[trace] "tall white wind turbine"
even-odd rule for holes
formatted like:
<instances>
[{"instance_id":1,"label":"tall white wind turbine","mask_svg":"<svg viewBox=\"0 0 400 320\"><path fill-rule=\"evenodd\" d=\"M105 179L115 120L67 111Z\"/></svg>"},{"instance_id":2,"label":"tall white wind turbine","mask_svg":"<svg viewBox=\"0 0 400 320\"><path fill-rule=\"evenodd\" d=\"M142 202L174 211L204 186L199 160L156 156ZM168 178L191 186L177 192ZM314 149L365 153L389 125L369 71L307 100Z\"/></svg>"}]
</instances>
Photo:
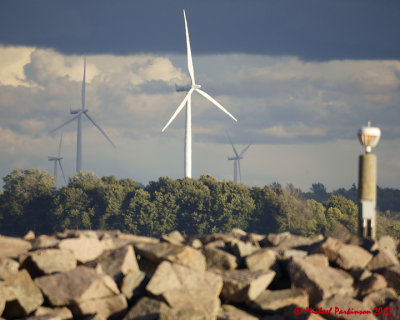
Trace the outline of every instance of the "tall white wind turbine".
<instances>
[{"instance_id":1,"label":"tall white wind turbine","mask_svg":"<svg viewBox=\"0 0 400 320\"><path fill-rule=\"evenodd\" d=\"M201 86L195 83L194 70L191 51L188 28L187 23L186 17L185 10L183 10L185 24L187 49L188 69L191 80L191 84L184 87L176 87L176 91L183 91L187 92L185 97L172 116L168 122L162 130L163 133L170 124L184 107L186 104L185 137L185 147L184 154L185 152L184 167L185 177L192 178L192 144L191 121L191 95L195 91L204 97L211 102L234 120L237 121L226 109L213 98L204 91L200 90Z\"/></svg>"},{"instance_id":2,"label":"tall white wind turbine","mask_svg":"<svg viewBox=\"0 0 400 320\"><path fill-rule=\"evenodd\" d=\"M48 156L48 161L54 161L54 169L55 185L57 186L58 169L58 165L60 167L62 174L65 183L67 183L61 161L63 159L61 156L62 135L61 133L59 144L58 155L57 157Z\"/></svg>"},{"instance_id":3,"label":"tall white wind turbine","mask_svg":"<svg viewBox=\"0 0 400 320\"><path fill-rule=\"evenodd\" d=\"M229 140L232 146L235 156L233 157L229 157L228 160L233 160L234 162L234 182L237 182L238 171L239 173L239 177L241 183L241 173L240 160L243 159L243 156L246 151L247 151L251 144L247 145L241 152L240 155L237 151L229 135L228 136Z\"/></svg>"},{"instance_id":4,"label":"tall white wind turbine","mask_svg":"<svg viewBox=\"0 0 400 320\"><path fill-rule=\"evenodd\" d=\"M70 110L70 114L74 115L73 117L56 128L51 131L51 133L63 127L76 119L77 119L77 141L76 164L76 173L79 173L82 169L82 115L86 116L92 123L104 136L111 144L115 148L114 144L111 140L101 128L94 120L93 118L88 115L88 109L85 108L85 84L86 62L86 55L84 58L84 69L82 86L81 99L81 109Z\"/></svg>"}]
</instances>

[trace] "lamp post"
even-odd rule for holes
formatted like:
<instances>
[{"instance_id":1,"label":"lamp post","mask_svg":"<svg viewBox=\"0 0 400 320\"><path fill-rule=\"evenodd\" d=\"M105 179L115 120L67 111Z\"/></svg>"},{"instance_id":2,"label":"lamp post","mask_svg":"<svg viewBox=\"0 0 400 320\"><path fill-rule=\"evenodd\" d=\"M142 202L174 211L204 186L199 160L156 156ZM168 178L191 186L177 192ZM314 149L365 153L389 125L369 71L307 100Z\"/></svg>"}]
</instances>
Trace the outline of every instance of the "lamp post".
<instances>
[{"instance_id":1,"label":"lamp post","mask_svg":"<svg viewBox=\"0 0 400 320\"><path fill-rule=\"evenodd\" d=\"M359 221L358 231L359 237L366 238L375 239L376 235L376 213L377 183L377 159L376 155L371 153L372 148L378 144L381 134L380 128L370 126L370 122L368 122L368 126L359 129L358 134L359 141L365 149L365 154L359 156L359 170L358 193Z\"/></svg>"}]
</instances>

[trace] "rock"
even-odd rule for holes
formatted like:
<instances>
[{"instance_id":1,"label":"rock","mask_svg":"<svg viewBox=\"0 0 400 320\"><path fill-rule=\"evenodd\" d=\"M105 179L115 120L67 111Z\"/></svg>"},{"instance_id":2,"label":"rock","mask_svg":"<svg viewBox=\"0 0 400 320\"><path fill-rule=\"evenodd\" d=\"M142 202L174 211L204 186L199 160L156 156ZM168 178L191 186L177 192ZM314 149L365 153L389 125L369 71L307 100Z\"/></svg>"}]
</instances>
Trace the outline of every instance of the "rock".
<instances>
[{"instance_id":1,"label":"rock","mask_svg":"<svg viewBox=\"0 0 400 320\"><path fill-rule=\"evenodd\" d=\"M18 319L20 320L62 320L62 318L56 314L46 314L48 315L32 316L27 317L23 318Z\"/></svg>"},{"instance_id":2,"label":"rock","mask_svg":"<svg viewBox=\"0 0 400 320\"><path fill-rule=\"evenodd\" d=\"M320 245L316 250L315 253L322 253L326 255L331 263L333 263L346 270L349 270L355 267L363 268L370 262L372 258L372 254L360 247L355 245L346 244L334 238L328 237L325 242Z\"/></svg>"},{"instance_id":3,"label":"rock","mask_svg":"<svg viewBox=\"0 0 400 320\"><path fill-rule=\"evenodd\" d=\"M185 239L179 231L175 230L176 231L173 231L167 235L164 235L160 238L165 241L173 244L182 245L185 241Z\"/></svg>"},{"instance_id":4,"label":"rock","mask_svg":"<svg viewBox=\"0 0 400 320\"><path fill-rule=\"evenodd\" d=\"M26 235L22 238L25 240L31 240L35 238L35 234L34 231L30 230L25 234Z\"/></svg>"},{"instance_id":5,"label":"rock","mask_svg":"<svg viewBox=\"0 0 400 320\"><path fill-rule=\"evenodd\" d=\"M130 244L145 243L159 243L160 241L161 240L151 237L144 236L129 234L123 233L119 233L121 234L118 234L117 239L126 240L128 240Z\"/></svg>"},{"instance_id":6,"label":"rock","mask_svg":"<svg viewBox=\"0 0 400 320\"><path fill-rule=\"evenodd\" d=\"M3 292L6 298L6 303L3 315L7 318L13 318L26 316L38 308L44 301L42 294L31 278L29 274L26 270L22 270L17 273L10 276L3 282Z\"/></svg>"},{"instance_id":7,"label":"rock","mask_svg":"<svg viewBox=\"0 0 400 320\"><path fill-rule=\"evenodd\" d=\"M284 250L280 250L280 254L283 259L287 259L292 257L303 258L307 256L307 251L294 249L282 249Z\"/></svg>"},{"instance_id":8,"label":"rock","mask_svg":"<svg viewBox=\"0 0 400 320\"><path fill-rule=\"evenodd\" d=\"M236 256L239 258L243 258L255 252L258 248L254 246L250 243L248 242L244 242L239 240L235 240L230 243L231 250L235 256Z\"/></svg>"},{"instance_id":9,"label":"rock","mask_svg":"<svg viewBox=\"0 0 400 320\"><path fill-rule=\"evenodd\" d=\"M373 315L371 311L366 309L362 302L359 301L346 296L336 295L323 300L316 305L316 309L322 308L322 310L328 310L332 308L331 314L325 316L329 319L348 320L376 320L377 318ZM360 313L357 314L356 312L362 312ZM349 312L351 314L345 314Z\"/></svg>"},{"instance_id":10,"label":"rock","mask_svg":"<svg viewBox=\"0 0 400 320\"><path fill-rule=\"evenodd\" d=\"M220 320L256 320L261 318L257 317L250 314L232 305L222 305L219 311L217 319Z\"/></svg>"},{"instance_id":11,"label":"rock","mask_svg":"<svg viewBox=\"0 0 400 320\"><path fill-rule=\"evenodd\" d=\"M48 248L56 248L60 242L61 241L54 236L42 235L39 236L31 240L30 241L33 250L43 249Z\"/></svg>"},{"instance_id":12,"label":"rock","mask_svg":"<svg viewBox=\"0 0 400 320\"><path fill-rule=\"evenodd\" d=\"M388 267L396 265L399 265L399 261L397 258L390 250L386 249L380 249L377 254L373 257L366 267L369 270L375 271L378 270Z\"/></svg>"},{"instance_id":13,"label":"rock","mask_svg":"<svg viewBox=\"0 0 400 320\"><path fill-rule=\"evenodd\" d=\"M245 269L226 271L215 269L213 272L222 277L223 281L223 286L221 296L226 302L240 303L256 299L259 294L267 288L272 281L275 275L275 271L266 271L262 270L254 271L250 271Z\"/></svg>"},{"instance_id":14,"label":"rock","mask_svg":"<svg viewBox=\"0 0 400 320\"><path fill-rule=\"evenodd\" d=\"M67 306L73 303L79 303L88 300L101 298L119 294L118 288L114 281L107 275L97 273L96 270L83 266L78 266L78 267L70 271L62 273L40 277L35 279L35 282L42 291L52 306Z\"/></svg>"},{"instance_id":15,"label":"rock","mask_svg":"<svg viewBox=\"0 0 400 320\"><path fill-rule=\"evenodd\" d=\"M217 240L209 242L204 246L205 250L207 248L219 249L224 250L226 249L226 243L222 240ZM236 241L236 239L235 239L231 241Z\"/></svg>"},{"instance_id":16,"label":"rock","mask_svg":"<svg viewBox=\"0 0 400 320\"><path fill-rule=\"evenodd\" d=\"M352 283L353 285L353 278L344 271L329 267L317 266L297 258L292 258L288 265L288 270L293 288L303 289L308 293L310 304L314 305L320 301L329 297L335 294L351 295L353 292Z\"/></svg>"},{"instance_id":17,"label":"rock","mask_svg":"<svg viewBox=\"0 0 400 320\"><path fill-rule=\"evenodd\" d=\"M265 247L266 246L272 245L280 249L286 249L300 247L305 247L310 246L323 240L323 236L318 236L314 238L309 238L291 234L288 231L283 233L275 234L271 233L267 235L265 239L260 242L260 245Z\"/></svg>"},{"instance_id":18,"label":"rock","mask_svg":"<svg viewBox=\"0 0 400 320\"><path fill-rule=\"evenodd\" d=\"M383 289L387 287L387 283L385 279L382 275L374 273L369 277L363 280L358 282L354 285L354 289L356 290L358 296L364 296L375 291L377 291Z\"/></svg>"},{"instance_id":19,"label":"rock","mask_svg":"<svg viewBox=\"0 0 400 320\"><path fill-rule=\"evenodd\" d=\"M379 250L380 249L384 249L388 250L394 255L398 254L397 253L397 245L395 241L391 236L385 235L383 237L382 235L378 241Z\"/></svg>"},{"instance_id":20,"label":"rock","mask_svg":"<svg viewBox=\"0 0 400 320\"><path fill-rule=\"evenodd\" d=\"M72 312L75 316L82 316L94 314L98 315L106 319L116 319L121 318L122 314L127 310L128 305L124 295L120 294L120 295L111 296L95 299L88 300L76 303L71 306Z\"/></svg>"},{"instance_id":21,"label":"rock","mask_svg":"<svg viewBox=\"0 0 400 320\"><path fill-rule=\"evenodd\" d=\"M245 261L248 269L253 271L256 270L267 270L274 266L277 262L277 253L274 251L270 249L261 249L261 250L254 253L246 257Z\"/></svg>"},{"instance_id":22,"label":"rock","mask_svg":"<svg viewBox=\"0 0 400 320\"><path fill-rule=\"evenodd\" d=\"M93 264L99 264L101 267L104 273L108 275L112 278L118 283L121 281L124 276L130 272L136 272L140 270L138 265L133 247L130 245L128 245L117 249L104 251L101 256L100 256L93 261L88 264L90 266Z\"/></svg>"},{"instance_id":23,"label":"rock","mask_svg":"<svg viewBox=\"0 0 400 320\"><path fill-rule=\"evenodd\" d=\"M72 319L73 318L73 314L72 313L69 309L65 307L59 308L52 308L40 306L35 312L34 315L36 316L51 315L55 315L59 317L62 320Z\"/></svg>"},{"instance_id":24,"label":"rock","mask_svg":"<svg viewBox=\"0 0 400 320\"><path fill-rule=\"evenodd\" d=\"M267 290L262 292L254 301L248 303L248 305L256 310L261 311L276 311L288 306L293 305L299 306L304 308L308 306L308 297L307 293L303 290L299 289L285 289L281 290L275 290L271 291Z\"/></svg>"},{"instance_id":25,"label":"rock","mask_svg":"<svg viewBox=\"0 0 400 320\"><path fill-rule=\"evenodd\" d=\"M139 270L135 271L131 271L126 274L122 281L121 286L121 293L123 293L125 297L129 300L138 296L144 295L145 291L145 286L147 285L146 274L143 272Z\"/></svg>"},{"instance_id":26,"label":"rock","mask_svg":"<svg viewBox=\"0 0 400 320\"><path fill-rule=\"evenodd\" d=\"M383 274L387 282L388 286L394 288L397 294L400 294L400 265L396 265L396 266L389 267L384 270Z\"/></svg>"},{"instance_id":27,"label":"rock","mask_svg":"<svg viewBox=\"0 0 400 320\"><path fill-rule=\"evenodd\" d=\"M372 272L371 272L368 270L361 268L358 267L354 268L349 271L350 273L356 281L361 281L371 276L372 276Z\"/></svg>"},{"instance_id":28,"label":"rock","mask_svg":"<svg viewBox=\"0 0 400 320\"><path fill-rule=\"evenodd\" d=\"M35 277L54 273L59 272L65 272L73 269L77 266L77 261L71 251L67 250L55 249L44 249L35 251L29 254L22 264L22 267L28 270L32 277Z\"/></svg>"},{"instance_id":29,"label":"rock","mask_svg":"<svg viewBox=\"0 0 400 320\"><path fill-rule=\"evenodd\" d=\"M17 273L19 268L19 263L14 260L9 258L3 257L4 258L0 258L0 280L3 280L12 275Z\"/></svg>"},{"instance_id":30,"label":"rock","mask_svg":"<svg viewBox=\"0 0 400 320\"><path fill-rule=\"evenodd\" d=\"M172 244L170 243L162 242L160 243L140 243L135 245L136 252L145 258L149 260L154 262L159 263L164 260L168 261L192 268L203 272L206 268L206 260L204 256L200 251L188 246L184 246Z\"/></svg>"},{"instance_id":31,"label":"rock","mask_svg":"<svg viewBox=\"0 0 400 320\"><path fill-rule=\"evenodd\" d=\"M3 289L4 286L2 281L0 281L0 317L3 312L5 307L6 301L6 290ZM2 319L1 317L0 319Z\"/></svg>"},{"instance_id":32,"label":"rock","mask_svg":"<svg viewBox=\"0 0 400 320\"><path fill-rule=\"evenodd\" d=\"M387 306L391 301L395 301L398 297L394 289L392 288L385 288L371 293L365 296L363 300L363 304L365 305L367 309L372 310L376 307L380 307Z\"/></svg>"},{"instance_id":33,"label":"rock","mask_svg":"<svg viewBox=\"0 0 400 320\"><path fill-rule=\"evenodd\" d=\"M202 250L206 259L207 269L214 268L229 270L236 269L238 265L236 256L233 255L225 251L219 249L207 247Z\"/></svg>"},{"instance_id":34,"label":"rock","mask_svg":"<svg viewBox=\"0 0 400 320\"><path fill-rule=\"evenodd\" d=\"M79 263L85 263L93 260L100 256L103 252L103 247L101 243L96 237L94 238L90 237L86 237L67 239L62 240L57 246L61 249L66 249L72 251L72 252Z\"/></svg>"},{"instance_id":35,"label":"rock","mask_svg":"<svg viewBox=\"0 0 400 320\"><path fill-rule=\"evenodd\" d=\"M382 311L378 316L379 319L382 320L396 320L400 319L400 299L397 299L389 304L386 308L383 308L383 310L377 310L379 311L377 312Z\"/></svg>"},{"instance_id":36,"label":"rock","mask_svg":"<svg viewBox=\"0 0 400 320\"><path fill-rule=\"evenodd\" d=\"M201 241L199 239L195 238L193 239L191 239L186 243L190 246L196 249L200 249L203 245Z\"/></svg>"},{"instance_id":37,"label":"rock","mask_svg":"<svg viewBox=\"0 0 400 320\"><path fill-rule=\"evenodd\" d=\"M247 236L247 232L246 232L241 229L237 228L233 228L230 233L232 236L233 234L233 236L238 238Z\"/></svg>"},{"instance_id":38,"label":"rock","mask_svg":"<svg viewBox=\"0 0 400 320\"><path fill-rule=\"evenodd\" d=\"M305 261L312 264L316 266L320 266L327 267L329 266L329 261L327 257L323 254L312 254L305 257L304 256L304 261Z\"/></svg>"},{"instance_id":39,"label":"rock","mask_svg":"<svg viewBox=\"0 0 400 320\"><path fill-rule=\"evenodd\" d=\"M221 277L207 271L202 272L177 264L173 264L167 261L163 261L158 267L146 288L148 292L156 296L162 296L171 308L180 309L190 308L194 310L198 310L204 312L210 316L216 316L220 305L218 297L221 291L223 283Z\"/></svg>"},{"instance_id":40,"label":"rock","mask_svg":"<svg viewBox=\"0 0 400 320\"><path fill-rule=\"evenodd\" d=\"M158 300L151 298L147 297L143 297L130 309L123 319L124 320L153 320L162 319L163 315L167 314L170 309L167 304Z\"/></svg>"},{"instance_id":41,"label":"rock","mask_svg":"<svg viewBox=\"0 0 400 320\"><path fill-rule=\"evenodd\" d=\"M18 256L27 252L31 249L32 246L31 246L30 242L13 237L0 236L0 258L7 257L13 258L17 258Z\"/></svg>"}]
</instances>

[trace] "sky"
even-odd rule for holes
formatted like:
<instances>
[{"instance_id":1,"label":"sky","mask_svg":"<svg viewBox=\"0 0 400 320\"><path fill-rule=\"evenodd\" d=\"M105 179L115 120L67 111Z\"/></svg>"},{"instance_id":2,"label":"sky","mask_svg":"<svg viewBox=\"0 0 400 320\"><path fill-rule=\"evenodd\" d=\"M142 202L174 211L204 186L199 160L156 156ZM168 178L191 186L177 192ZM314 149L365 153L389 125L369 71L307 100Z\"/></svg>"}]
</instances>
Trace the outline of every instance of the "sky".
<instances>
[{"instance_id":1,"label":"sky","mask_svg":"<svg viewBox=\"0 0 400 320\"><path fill-rule=\"evenodd\" d=\"M145 184L164 175L175 179L183 177L184 111L180 114L165 132L160 132L186 94L175 91L175 84L185 85L190 82L187 66L184 20L182 9L186 9L196 82L238 119L237 123L199 95L194 94L192 100L193 148L193 178L209 173L220 180L233 180L233 163L226 158L234 155L227 136L228 131L239 152L251 143L241 162L242 182L250 186L265 186L277 181L284 186L290 182L306 192L314 182L322 182L330 191L342 187L348 188L358 180L358 156L364 152L357 139L357 131L369 121L382 130L381 141L373 151L378 157L378 184L383 187L400 188L400 43L397 38L400 27L400 2L396 0L221 0L185 1L181 0L113 1L106 0L70 1L39 0L33 1L0 1L0 177L4 177L14 169L38 168L53 173L53 167L46 157L57 155L60 132L49 133L56 127L70 118L70 109L80 109L83 71L83 56L87 57L86 82L86 106L90 114L116 145L115 149L89 121L83 120L83 172L93 171L99 176L130 178ZM75 170L76 144L76 121L63 128L62 163L67 177L73 177Z\"/></svg>"}]
</instances>

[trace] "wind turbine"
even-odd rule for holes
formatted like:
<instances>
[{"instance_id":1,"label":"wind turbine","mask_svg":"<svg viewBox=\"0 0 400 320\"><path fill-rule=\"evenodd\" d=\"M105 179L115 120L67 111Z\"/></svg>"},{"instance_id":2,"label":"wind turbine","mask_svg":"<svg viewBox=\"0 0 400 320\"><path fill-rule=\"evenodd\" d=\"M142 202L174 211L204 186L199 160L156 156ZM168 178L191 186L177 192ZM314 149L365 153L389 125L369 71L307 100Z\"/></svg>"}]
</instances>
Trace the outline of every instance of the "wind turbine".
<instances>
[{"instance_id":1,"label":"wind turbine","mask_svg":"<svg viewBox=\"0 0 400 320\"><path fill-rule=\"evenodd\" d=\"M185 24L187 49L188 69L191 80L191 84L183 87L176 86L176 91L183 91L187 92L186 96L178 107L173 115L165 126L162 130L163 133L170 124L184 107L186 105L185 135L185 146L184 151L185 155L184 162L184 167L185 177L192 178L192 143L191 120L191 95L195 91L204 97L211 102L234 120L237 121L226 109L213 98L204 91L200 90L201 86L195 83L194 70L191 51L188 29L186 17L185 10L183 10Z\"/></svg>"},{"instance_id":2,"label":"wind turbine","mask_svg":"<svg viewBox=\"0 0 400 320\"><path fill-rule=\"evenodd\" d=\"M77 142L76 165L76 173L80 172L82 168L82 115L86 116L92 123L104 136L111 144L115 148L114 144L111 140L101 128L88 114L88 109L85 108L85 84L86 62L86 55L84 58L84 69L82 86L81 99L81 109L70 110L70 114L74 116L50 132L54 132L59 129L63 127L76 119L77 119Z\"/></svg>"},{"instance_id":3,"label":"wind turbine","mask_svg":"<svg viewBox=\"0 0 400 320\"><path fill-rule=\"evenodd\" d=\"M55 184L57 187L57 176L58 166L60 167L65 183L67 183L62 165L61 164L61 160L63 159L61 156L61 155L62 135L61 133L60 139L58 152L58 156L56 157L48 156L48 161L54 161L54 170Z\"/></svg>"},{"instance_id":4,"label":"wind turbine","mask_svg":"<svg viewBox=\"0 0 400 320\"><path fill-rule=\"evenodd\" d=\"M233 160L234 162L234 182L237 182L237 173L239 170L239 177L241 183L241 173L240 160L244 158L243 157L244 154L250 146L252 144L247 145L241 152L240 155L237 151L229 135L228 136L229 140L232 146L235 156L233 157L229 157L228 160Z\"/></svg>"}]
</instances>

